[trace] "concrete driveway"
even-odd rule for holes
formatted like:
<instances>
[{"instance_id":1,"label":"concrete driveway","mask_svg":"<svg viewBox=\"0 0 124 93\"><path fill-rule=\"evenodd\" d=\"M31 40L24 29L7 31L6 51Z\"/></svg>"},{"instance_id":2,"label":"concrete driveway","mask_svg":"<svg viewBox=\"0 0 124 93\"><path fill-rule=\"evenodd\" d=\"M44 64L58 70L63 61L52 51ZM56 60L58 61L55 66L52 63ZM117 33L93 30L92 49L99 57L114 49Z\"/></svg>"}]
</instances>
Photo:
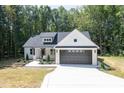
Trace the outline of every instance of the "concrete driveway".
<instances>
[{"instance_id":1,"label":"concrete driveway","mask_svg":"<svg viewBox=\"0 0 124 93\"><path fill-rule=\"evenodd\" d=\"M61 65L59 66L52 72L47 75L44 80L41 87L44 88L75 88L92 87L124 87L124 79L107 74L98 70L97 68L90 65Z\"/></svg>"}]
</instances>

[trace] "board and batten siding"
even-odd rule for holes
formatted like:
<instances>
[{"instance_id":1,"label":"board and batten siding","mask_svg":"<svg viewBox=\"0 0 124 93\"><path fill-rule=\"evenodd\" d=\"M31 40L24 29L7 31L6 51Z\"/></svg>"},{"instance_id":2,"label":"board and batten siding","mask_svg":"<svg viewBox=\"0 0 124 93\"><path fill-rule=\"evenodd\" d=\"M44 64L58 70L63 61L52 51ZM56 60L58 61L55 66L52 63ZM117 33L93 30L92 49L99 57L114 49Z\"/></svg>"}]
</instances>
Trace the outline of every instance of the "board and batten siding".
<instances>
[{"instance_id":1,"label":"board and batten siding","mask_svg":"<svg viewBox=\"0 0 124 93\"><path fill-rule=\"evenodd\" d=\"M24 56L26 60L26 55L28 55L29 59L36 59L41 58L41 49L39 48L35 48L35 55L30 54L30 49L33 49L31 48L24 48Z\"/></svg>"},{"instance_id":2,"label":"board and batten siding","mask_svg":"<svg viewBox=\"0 0 124 93\"><path fill-rule=\"evenodd\" d=\"M54 47L59 46L73 46L71 47L76 46L94 46L98 47L98 46L84 35L80 32L76 30L75 30L69 34ZM74 42L74 39L78 40L76 41L78 42Z\"/></svg>"}]
</instances>

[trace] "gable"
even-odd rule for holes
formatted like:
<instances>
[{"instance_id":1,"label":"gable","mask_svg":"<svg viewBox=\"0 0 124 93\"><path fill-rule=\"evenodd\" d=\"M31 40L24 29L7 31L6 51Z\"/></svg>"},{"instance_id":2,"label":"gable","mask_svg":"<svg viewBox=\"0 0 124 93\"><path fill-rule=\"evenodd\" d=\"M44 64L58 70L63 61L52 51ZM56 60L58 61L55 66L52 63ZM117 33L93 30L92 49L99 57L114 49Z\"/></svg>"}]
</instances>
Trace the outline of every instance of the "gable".
<instances>
[{"instance_id":1,"label":"gable","mask_svg":"<svg viewBox=\"0 0 124 93\"><path fill-rule=\"evenodd\" d=\"M96 46L94 47L98 48L98 46L88 38L83 34L76 29L74 30L70 33L63 39L55 46L56 48L61 46L62 47L63 46L68 47L66 46L71 46L72 47L73 46L78 46L87 47L91 46L89 47L94 46L92 47ZM75 41L76 41L76 42L75 43Z\"/></svg>"},{"instance_id":2,"label":"gable","mask_svg":"<svg viewBox=\"0 0 124 93\"><path fill-rule=\"evenodd\" d=\"M62 40L69 34L72 32L58 32L58 36L57 41L58 43ZM89 31L85 31L80 33L83 34L88 38L90 39L90 36L88 32Z\"/></svg>"},{"instance_id":3,"label":"gable","mask_svg":"<svg viewBox=\"0 0 124 93\"><path fill-rule=\"evenodd\" d=\"M87 31L81 32L77 31L79 30L75 30L71 32L41 32L40 35L37 35L33 37L30 37L27 41L23 46L24 47L35 47L33 48L37 47L46 48L51 48L55 47L55 44L57 47L68 46L68 47L75 46L79 46L77 47L81 46L80 47L82 46L89 47L91 41L89 33ZM42 41L42 38L46 38L47 37L54 37L53 42L48 44L44 44ZM72 42L74 38L74 37L78 39L78 42L74 43L75 42ZM96 45L94 43L94 46L98 46ZM82 42L82 41L86 41L87 42ZM64 39L67 38L66 40ZM92 45L93 47L93 44L91 44ZM83 40L82 38L83 36ZM86 44L87 43L89 44Z\"/></svg>"}]
</instances>

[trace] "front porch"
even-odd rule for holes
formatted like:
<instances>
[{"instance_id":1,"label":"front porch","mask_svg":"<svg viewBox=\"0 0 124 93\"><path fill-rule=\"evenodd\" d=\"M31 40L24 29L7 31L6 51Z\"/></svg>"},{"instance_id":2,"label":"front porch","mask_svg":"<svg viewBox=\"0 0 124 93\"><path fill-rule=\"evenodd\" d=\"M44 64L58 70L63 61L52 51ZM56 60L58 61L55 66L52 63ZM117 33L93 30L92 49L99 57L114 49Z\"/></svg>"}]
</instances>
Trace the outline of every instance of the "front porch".
<instances>
[{"instance_id":1,"label":"front porch","mask_svg":"<svg viewBox=\"0 0 124 93\"><path fill-rule=\"evenodd\" d=\"M41 65L42 64L55 64L55 49L51 48L25 48L25 59L28 60L34 61L39 61ZM36 63L37 63L38 62L36 62Z\"/></svg>"}]
</instances>

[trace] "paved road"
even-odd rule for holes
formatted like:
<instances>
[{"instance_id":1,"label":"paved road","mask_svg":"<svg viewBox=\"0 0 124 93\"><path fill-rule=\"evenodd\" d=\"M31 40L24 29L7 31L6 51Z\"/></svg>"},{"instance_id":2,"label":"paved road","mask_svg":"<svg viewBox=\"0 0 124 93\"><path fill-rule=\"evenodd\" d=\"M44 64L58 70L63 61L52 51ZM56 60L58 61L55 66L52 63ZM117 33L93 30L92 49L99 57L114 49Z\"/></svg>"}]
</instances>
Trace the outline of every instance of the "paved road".
<instances>
[{"instance_id":1,"label":"paved road","mask_svg":"<svg viewBox=\"0 0 124 93\"><path fill-rule=\"evenodd\" d=\"M124 79L122 79L118 77L113 76L100 71L95 67L88 65L90 66L86 65L62 65L60 66L59 66L52 72L48 74L45 78L41 87L44 88L75 88L92 87L124 87Z\"/></svg>"}]
</instances>

